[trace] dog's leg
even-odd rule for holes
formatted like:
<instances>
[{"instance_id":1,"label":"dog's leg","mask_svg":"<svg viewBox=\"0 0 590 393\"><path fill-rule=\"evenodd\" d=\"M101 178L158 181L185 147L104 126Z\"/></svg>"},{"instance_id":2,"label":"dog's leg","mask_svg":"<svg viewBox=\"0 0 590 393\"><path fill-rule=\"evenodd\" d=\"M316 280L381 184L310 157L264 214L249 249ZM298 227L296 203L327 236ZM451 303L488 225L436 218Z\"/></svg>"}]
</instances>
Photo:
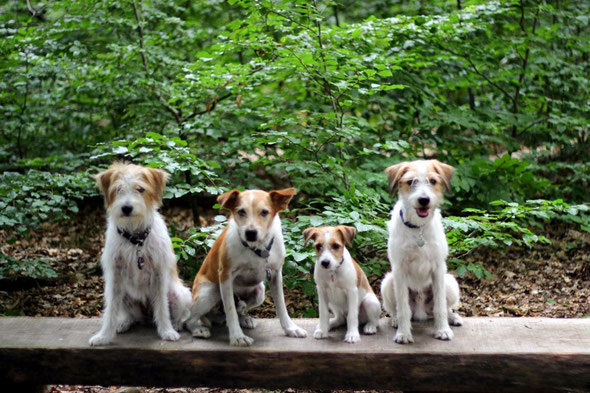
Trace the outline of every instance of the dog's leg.
<instances>
[{"instance_id":1,"label":"dog's leg","mask_svg":"<svg viewBox=\"0 0 590 393\"><path fill-rule=\"evenodd\" d=\"M194 299L190 309L191 313L190 317L185 324L187 328L194 337L209 338L211 335L210 328L204 325L202 319L212 308L218 304L221 299L218 285L208 281L199 283L197 292L198 296Z\"/></svg>"},{"instance_id":2,"label":"dog's leg","mask_svg":"<svg viewBox=\"0 0 590 393\"><path fill-rule=\"evenodd\" d=\"M178 331L182 330L185 321L190 317L191 295L190 290L183 285L179 280L174 280L172 281L168 295L168 299L170 310L170 312L173 328Z\"/></svg>"},{"instance_id":3,"label":"dog's leg","mask_svg":"<svg viewBox=\"0 0 590 393\"><path fill-rule=\"evenodd\" d=\"M341 311L343 310L335 309L331 311L334 315L334 317L330 319L329 324L329 330L332 330L341 326L345 324L346 323L346 319L344 313ZM328 304L328 308L329 310L329 306Z\"/></svg>"},{"instance_id":4,"label":"dog's leg","mask_svg":"<svg viewBox=\"0 0 590 393\"><path fill-rule=\"evenodd\" d=\"M282 273L281 268L271 271L270 285L271 293L275 306L277 315L280 321L280 323L286 335L290 337L294 337L303 338L307 336L307 332L296 325L290 318L287 311L284 299Z\"/></svg>"},{"instance_id":5,"label":"dog's leg","mask_svg":"<svg viewBox=\"0 0 590 393\"><path fill-rule=\"evenodd\" d=\"M155 285L156 286L152 300L154 316L154 321L156 325L159 336L164 340L172 341L176 341L180 338L180 334L174 329L171 322L169 305L168 300L168 296L170 280L166 275L161 273Z\"/></svg>"},{"instance_id":6,"label":"dog's leg","mask_svg":"<svg viewBox=\"0 0 590 393\"><path fill-rule=\"evenodd\" d=\"M359 341L360 337L358 328L359 322L359 310L358 289L355 285L354 287L348 290L347 293L348 313L347 318L347 330L344 341L348 343L355 343Z\"/></svg>"},{"instance_id":7,"label":"dog's leg","mask_svg":"<svg viewBox=\"0 0 590 393\"><path fill-rule=\"evenodd\" d=\"M228 278L220 284L220 291L226 317L226 322L229 332L230 345L237 346L250 346L255 341L250 337L246 336L243 332L240 326L239 319L235 304L233 286L233 278L231 274Z\"/></svg>"},{"instance_id":8,"label":"dog's leg","mask_svg":"<svg viewBox=\"0 0 590 393\"><path fill-rule=\"evenodd\" d=\"M397 316L397 311L395 295L393 279L393 274L390 272L385 275L385 276L381 284L381 293L383 300L383 307L388 314L390 315L391 319L391 325L394 329L398 327Z\"/></svg>"},{"instance_id":9,"label":"dog's leg","mask_svg":"<svg viewBox=\"0 0 590 393\"><path fill-rule=\"evenodd\" d=\"M433 311L435 326L435 338L443 340L451 340L453 337L453 333L449 326L447 310L448 308L446 296L445 273L444 269L445 263L443 261L439 263L439 267L433 272L432 279L433 301L434 299Z\"/></svg>"},{"instance_id":10,"label":"dog's leg","mask_svg":"<svg viewBox=\"0 0 590 393\"><path fill-rule=\"evenodd\" d=\"M413 343L414 341L411 331L411 319L412 313L409 302L409 289L403 273L393 271L393 284L396 302L398 328L394 340L397 343L403 344L408 343Z\"/></svg>"},{"instance_id":11,"label":"dog's leg","mask_svg":"<svg viewBox=\"0 0 590 393\"><path fill-rule=\"evenodd\" d=\"M247 314L249 310L262 304L264 300L265 291L264 282L262 282L254 287L254 290L245 297L244 301L240 300L243 304L243 310L237 310L239 315L240 327L248 329L252 329L256 327L256 321L252 317Z\"/></svg>"},{"instance_id":12,"label":"dog's leg","mask_svg":"<svg viewBox=\"0 0 590 393\"><path fill-rule=\"evenodd\" d=\"M446 297L448 309L447 311L449 324L455 326L461 326L463 323L462 318L456 313L452 310L458 305L459 301L460 293L459 286L455 278L450 274L445 274Z\"/></svg>"},{"instance_id":13,"label":"dog's leg","mask_svg":"<svg viewBox=\"0 0 590 393\"><path fill-rule=\"evenodd\" d=\"M315 339L321 339L329 337L329 319L330 313L329 313L327 293L321 287L317 287L318 294L319 310L319 319L320 321L313 335Z\"/></svg>"},{"instance_id":14,"label":"dog's leg","mask_svg":"<svg viewBox=\"0 0 590 393\"><path fill-rule=\"evenodd\" d=\"M104 277L105 283L104 297L105 303L105 308L102 319L102 326L100 331L89 340L89 344L93 346L105 345L111 343L116 334L117 324L120 311L123 306L123 295L121 292L121 285L117 282L112 268L104 269L105 273Z\"/></svg>"},{"instance_id":15,"label":"dog's leg","mask_svg":"<svg viewBox=\"0 0 590 393\"><path fill-rule=\"evenodd\" d=\"M377 332L381 310L380 304L376 296L372 293L368 293L365 297L361 305L364 309L366 316L367 321L363 329L364 334L374 334Z\"/></svg>"}]
</instances>

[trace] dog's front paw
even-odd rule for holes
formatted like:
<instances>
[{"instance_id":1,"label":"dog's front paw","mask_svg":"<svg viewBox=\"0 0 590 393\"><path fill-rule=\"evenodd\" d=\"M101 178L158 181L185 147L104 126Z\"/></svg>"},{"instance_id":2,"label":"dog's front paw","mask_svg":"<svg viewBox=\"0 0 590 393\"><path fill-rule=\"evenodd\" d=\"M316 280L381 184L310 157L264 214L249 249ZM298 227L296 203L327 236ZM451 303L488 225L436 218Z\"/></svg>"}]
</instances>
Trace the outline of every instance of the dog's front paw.
<instances>
[{"instance_id":1,"label":"dog's front paw","mask_svg":"<svg viewBox=\"0 0 590 393\"><path fill-rule=\"evenodd\" d=\"M461 317L456 313L451 313L449 317L449 323L454 326L461 326L463 325L463 321Z\"/></svg>"},{"instance_id":2,"label":"dog's front paw","mask_svg":"<svg viewBox=\"0 0 590 393\"><path fill-rule=\"evenodd\" d=\"M354 332L348 332L346 333L344 341L348 343L355 343L359 341L360 341L360 336L357 330Z\"/></svg>"},{"instance_id":3,"label":"dog's front paw","mask_svg":"<svg viewBox=\"0 0 590 393\"><path fill-rule=\"evenodd\" d=\"M130 329L131 325L132 327L133 321L131 320L127 320L119 323L116 329L117 334L118 333L122 333L125 332Z\"/></svg>"},{"instance_id":4,"label":"dog's front paw","mask_svg":"<svg viewBox=\"0 0 590 393\"><path fill-rule=\"evenodd\" d=\"M172 328L168 329L161 332L159 332L159 337L160 336L162 340L171 341L177 341L180 339L180 335L177 331Z\"/></svg>"},{"instance_id":5,"label":"dog's front paw","mask_svg":"<svg viewBox=\"0 0 590 393\"><path fill-rule=\"evenodd\" d=\"M290 337L300 338L304 338L307 337L307 331L295 325L292 325L292 326L286 329L285 330L285 334Z\"/></svg>"},{"instance_id":6,"label":"dog's front paw","mask_svg":"<svg viewBox=\"0 0 590 393\"><path fill-rule=\"evenodd\" d=\"M256 327L256 323L254 319L251 317L247 315L245 316L240 316L239 320L240 324L241 327L247 329L253 329Z\"/></svg>"},{"instance_id":7,"label":"dog's front paw","mask_svg":"<svg viewBox=\"0 0 590 393\"><path fill-rule=\"evenodd\" d=\"M316 339L324 339L329 337L329 336L328 332L325 332L319 328L317 328L314 332L313 337Z\"/></svg>"},{"instance_id":8,"label":"dog's front paw","mask_svg":"<svg viewBox=\"0 0 590 393\"><path fill-rule=\"evenodd\" d=\"M364 334L371 335L376 334L378 328L376 324L368 323L364 326L363 330Z\"/></svg>"},{"instance_id":9,"label":"dog's front paw","mask_svg":"<svg viewBox=\"0 0 590 393\"><path fill-rule=\"evenodd\" d=\"M112 337L99 333L90 338L89 343L92 346L97 346L106 345L111 343L114 337Z\"/></svg>"},{"instance_id":10,"label":"dog's front paw","mask_svg":"<svg viewBox=\"0 0 590 393\"><path fill-rule=\"evenodd\" d=\"M230 337L230 345L244 347L253 345L254 339L245 335L241 335L241 336Z\"/></svg>"},{"instance_id":11,"label":"dog's front paw","mask_svg":"<svg viewBox=\"0 0 590 393\"><path fill-rule=\"evenodd\" d=\"M415 343L413 337L411 333L406 333L400 332L398 331L394 337L394 341L399 344Z\"/></svg>"},{"instance_id":12,"label":"dog's front paw","mask_svg":"<svg viewBox=\"0 0 590 393\"><path fill-rule=\"evenodd\" d=\"M452 340L454 336L452 330L448 327L445 328L442 328L436 331L435 336L435 338L442 340Z\"/></svg>"},{"instance_id":13,"label":"dog's front paw","mask_svg":"<svg viewBox=\"0 0 590 393\"><path fill-rule=\"evenodd\" d=\"M193 337L205 338L209 338L211 335L210 329L204 326L200 325L195 327L190 331Z\"/></svg>"}]
</instances>

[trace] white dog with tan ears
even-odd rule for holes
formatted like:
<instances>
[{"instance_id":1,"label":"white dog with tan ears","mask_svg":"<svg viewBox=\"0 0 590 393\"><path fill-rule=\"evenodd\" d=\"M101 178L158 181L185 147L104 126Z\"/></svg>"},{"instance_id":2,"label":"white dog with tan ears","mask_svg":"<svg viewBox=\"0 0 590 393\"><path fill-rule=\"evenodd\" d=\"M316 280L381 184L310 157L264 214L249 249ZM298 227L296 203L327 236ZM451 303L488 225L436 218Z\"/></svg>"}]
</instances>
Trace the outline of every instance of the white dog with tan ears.
<instances>
[{"instance_id":1,"label":"white dog with tan ears","mask_svg":"<svg viewBox=\"0 0 590 393\"><path fill-rule=\"evenodd\" d=\"M211 335L209 325L211 319L220 317L217 309L221 303L228 328L230 344L237 346L250 346L254 340L243 333L242 328L253 329L256 323L248 314L248 310L261 304L265 297L264 278L268 279L278 318L286 336L306 338L307 332L293 323L288 314L284 300L282 270L285 255L285 251L279 211L286 209L296 190L292 188L282 190L266 192L259 190L250 190L242 192L235 190L220 195L217 199L221 207L230 211L231 215L227 226L216 240L204 261L193 282L193 300L190 320L185 324L195 337L207 338Z\"/></svg>"},{"instance_id":2,"label":"white dog with tan ears","mask_svg":"<svg viewBox=\"0 0 590 393\"><path fill-rule=\"evenodd\" d=\"M163 192L168 176L165 171L124 163L114 163L106 171L99 173L96 177L98 187L104 196L107 209L106 241L101 261L105 284L104 294L105 308L102 319L102 329L89 340L90 345L103 345L111 343L116 334L128 330L132 324L153 317L159 336L165 340L175 341L179 339L179 333L190 314L191 294L178 277L176 259L164 220L157 210L161 205Z\"/></svg>"},{"instance_id":3,"label":"white dog with tan ears","mask_svg":"<svg viewBox=\"0 0 590 393\"><path fill-rule=\"evenodd\" d=\"M409 162L403 162L386 168L391 193L398 189L399 198L392 211L388 227L388 255L392 270L382 280L381 291L385 309L391 316L392 327L398 327L393 341L400 344L414 342L411 330L411 319L424 322L430 314L434 316L435 338L443 340L450 340L454 337L449 325L462 326L462 318L452 310L459 303L459 287L454 277L447 273L446 259L448 254L448 245L444 232L439 207L443 200L443 189L449 190L454 167L435 160L421 160Z\"/></svg>"},{"instance_id":4,"label":"white dog with tan ears","mask_svg":"<svg viewBox=\"0 0 590 393\"><path fill-rule=\"evenodd\" d=\"M347 330L344 341L350 343L354 343L360 341L359 324L364 324L363 333L368 334L375 334L378 328L381 306L370 285L364 272L351 256L345 245L351 244L356 232L355 228L347 226L337 226L335 227L311 227L304 230L305 243L313 240L316 253L316 262L314 270L314 276L318 293L320 322L314 333L314 338L319 339L327 338L329 330L347 323ZM334 318L330 319L330 310L334 314Z\"/></svg>"}]
</instances>

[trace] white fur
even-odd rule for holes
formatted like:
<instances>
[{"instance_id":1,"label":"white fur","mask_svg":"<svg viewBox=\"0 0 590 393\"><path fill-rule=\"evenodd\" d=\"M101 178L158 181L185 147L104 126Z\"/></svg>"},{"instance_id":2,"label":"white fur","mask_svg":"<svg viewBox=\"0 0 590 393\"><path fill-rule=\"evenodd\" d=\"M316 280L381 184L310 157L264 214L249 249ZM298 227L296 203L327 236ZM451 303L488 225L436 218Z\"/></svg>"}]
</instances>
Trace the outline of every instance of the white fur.
<instances>
[{"instance_id":1,"label":"white fur","mask_svg":"<svg viewBox=\"0 0 590 393\"><path fill-rule=\"evenodd\" d=\"M391 264L392 272L387 274L382 282L381 291L385 309L391 316L393 325L397 330L394 340L398 343L414 342L411 331L411 318L422 321L430 314L434 314L435 328L435 337L444 340L453 339L453 333L449 326L449 322L457 327L462 324L461 318L452 309L459 302L459 288L455 278L447 273L446 259L448 254L448 246L442 224L439 206L442 201L442 194L435 192L429 182L426 161L413 162L412 170L417 174L410 192L399 192L399 199L395 205L388 226L388 257ZM430 198L429 212L427 217L421 217L417 214L418 200L421 196ZM422 227L424 245L419 247L418 242L420 229L414 229L404 225L400 216L400 209L406 222ZM433 305L425 304L425 294L431 285ZM410 299L410 290L414 292L415 299Z\"/></svg>"},{"instance_id":2,"label":"white fur","mask_svg":"<svg viewBox=\"0 0 590 393\"><path fill-rule=\"evenodd\" d=\"M105 284L104 294L105 308L103 315L101 330L89 340L90 345L103 345L111 343L117 333L124 332L133 324L144 319L144 311L147 307L152 310L158 333L162 339L174 341L179 339L184 320L188 319L191 300L190 290L184 286L174 271L176 264L176 258L173 252L171 241L164 221L155 208L148 208L140 194L130 186L133 174L123 176L117 180L119 189L116 198L108 208L106 240L101 262ZM117 231L117 227L133 232L151 225L151 231L146 239L142 250L145 261L143 268L139 269L137 263L136 246L122 236ZM125 216L120 212L123 205L133 205L133 212L131 216Z\"/></svg>"},{"instance_id":3,"label":"white fur","mask_svg":"<svg viewBox=\"0 0 590 393\"><path fill-rule=\"evenodd\" d=\"M324 247L322 253L317 257L314 272L314 277L317 287L319 302L319 315L320 321L314 333L314 338L319 339L327 338L329 330L347 323L347 330L344 341L350 343L358 342L360 338L358 327L360 323L365 325L363 330L365 334L376 334L381 310L380 304L375 294L361 287L357 287L357 274L350 254L345 247L343 251L343 261L340 266L340 260L336 260L328 247ZM321 265L322 260L329 260L331 264L326 268ZM330 233L325 232L325 244L329 244ZM330 319L330 310L334 314L334 318Z\"/></svg>"},{"instance_id":4,"label":"white fur","mask_svg":"<svg viewBox=\"0 0 590 393\"><path fill-rule=\"evenodd\" d=\"M230 338L230 344L237 346L249 346L255 341L243 333L242 328L255 328L255 321L246 313L252 308L260 305L264 300L266 271L267 267L271 270L270 289L275 305L277 316L284 331L287 336L304 338L308 333L293 323L288 314L284 300L282 271L285 255L285 248L280 219L277 213L269 229L265 234L263 228L258 227L258 240L249 244L263 250L274 236L274 241L268 258L262 258L243 246L240 239L246 228L241 228L233 218L229 220L225 246L232 264L231 276L220 284L206 282L200 283L199 294L191 309L191 316L186 326L192 332L193 336L205 338L210 337L210 329L202 324L201 318L211 311L221 300L223 305ZM236 306L234 295L247 300L241 302Z\"/></svg>"}]
</instances>

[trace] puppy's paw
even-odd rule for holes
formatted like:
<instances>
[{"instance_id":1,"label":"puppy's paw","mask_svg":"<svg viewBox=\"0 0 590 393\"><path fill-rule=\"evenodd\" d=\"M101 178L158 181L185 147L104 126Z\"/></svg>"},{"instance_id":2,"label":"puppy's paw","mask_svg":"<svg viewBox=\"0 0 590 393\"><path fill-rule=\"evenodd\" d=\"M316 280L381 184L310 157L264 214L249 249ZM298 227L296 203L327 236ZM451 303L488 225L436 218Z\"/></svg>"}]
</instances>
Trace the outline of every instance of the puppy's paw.
<instances>
[{"instance_id":1,"label":"puppy's paw","mask_svg":"<svg viewBox=\"0 0 590 393\"><path fill-rule=\"evenodd\" d=\"M253 318L248 315L244 316L240 316L239 320L240 324L241 327L247 329L254 329L256 326L256 322Z\"/></svg>"},{"instance_id":2,"label":"puppy's paw","mask_svg":"<svg viewBox=\"0 0 590 393\"><path fill-rule=\"evenodd\" d=\"M450 313L449 316L449 324L451 324L453 326L461 326L463 325L463 321L461 317L456 313Z\"/></svg>"},{"instance_id":3,"label":"puppy's paw","mask_svg":"<svg viewBox=\"0 0 590 393\"><path fill-rule=\"evenodd\" d=\"M413 321L420 322L424 322L428 320L428 316L427 313L421 310L422 311L415 312L412 318Z\"/></svg>"},{"instance_id":4,"label":"puppy's paw","mask_svg":"<svg viewBox=\"0 0 590 393\"><path fill-rule=\"evenodd\" d=\"M205 338L209 338L211 335L210 329L204 326L200 325L201 326L194 327L191 331L193 337Z\"/></svg>"},{"instance_id":5,"label":"puppy's paw","mask_svg":"<svg viewBox=\"0 0 590 393\"><path fill-rule=\"evenodd\" d=\"M454 336L453 332L450 328L446 327L447 328L442 328L436 331L435 336L435 338L442 340L452 340Z\"/></svg>"},{"instance_id":6,"label":"puppy's paw","mask_svg":"<svg viewBox=\"0 0 590 393\"><path fill-rule=\"evenodd\" d=\"M398 322L397 318L393 317L391 317L391 325L393 328L397 328L398 326Z\"/></svg>"},{"instance_id":7,"label":"puppy's paw","mask_svg":"<svg viewBox=\"0 0 590 393\"><path fill-rule=\"evenodd\" d=\"M90 338L89 343L92 346L99 346L106 345L111 343L114 337L110 337L106 335L99 333Z\"/></svg>"},{"instance_id":8,"label":"puppy's paw","mask_svg":"<svg viewBox=\"0 0 590 393\"><path fill-rule=\"evenodd\" d=\"M394 341L399 344L403 344L414 343L414 341L413 337L411 333L406 333L400 332L398 331L394 337Z\"/></svg>"},{"instance_id":9,"label":"puppy's paw","mask_svg":"<svg viewBox=\"0 0 590 393\"><path fill-rule=\"evenodd\" d=\"M290 337L300 338L304 338L307 337L307 331L295 325L294 325L286 329L285 330L285 334Z\"/></svg>"},{"instance_id":10,"label":"puppy's paw","mask_svg":"<svg viewBox=\"0 0 590 393\"><path fill-rule=\"evenodd\" d=\"M242 334L241 336L230 337L230 345L235 346L243 347L250 346L253 344L254 340L252 338Z\"/></svg>"},{"instance_id":11,"label":"puppy's paw","mask_svg":"<svg viewBox=\"0 0 590 393\"><path fill-rule=\"evenodd\" d=\"M348 332L346 333L344 341L348 343L355 343L359 341L360 341L360 336L357 330L354 332Z\"/></svg>"},{"instance_id":12,"label":"puppy's paw","mask_svg":"<svg viewBox=\"0 0 590 393\"><path fill-rule=\"evenodd\" d=\"M172 328L168 329L161 332L159 332L159 337L160 336L162 340L171 341L176 341L180 339L180 335L177 331Z\"/></svg>"},{"instance_id":13,"label":"puppy's paw","mask_svg":"<svg viewBox=\"0 0 590 393\"><path fill-rule=\"evenodd\" d=\"M363 330L364 334L371 335L376 334L378 328L376 324L368 323L364 326Z\"/></svg>"},{"instance_id":14,"label":"puppy's paw","mask_svg":"<svg viewBox=\"0 0 590 393\"><path fill-rule=\"evenodd\" d=\"M314 331L313 337L316 339L324 339L329 337L329 334L318 328Z\"/></svg>"}]
</instances>

